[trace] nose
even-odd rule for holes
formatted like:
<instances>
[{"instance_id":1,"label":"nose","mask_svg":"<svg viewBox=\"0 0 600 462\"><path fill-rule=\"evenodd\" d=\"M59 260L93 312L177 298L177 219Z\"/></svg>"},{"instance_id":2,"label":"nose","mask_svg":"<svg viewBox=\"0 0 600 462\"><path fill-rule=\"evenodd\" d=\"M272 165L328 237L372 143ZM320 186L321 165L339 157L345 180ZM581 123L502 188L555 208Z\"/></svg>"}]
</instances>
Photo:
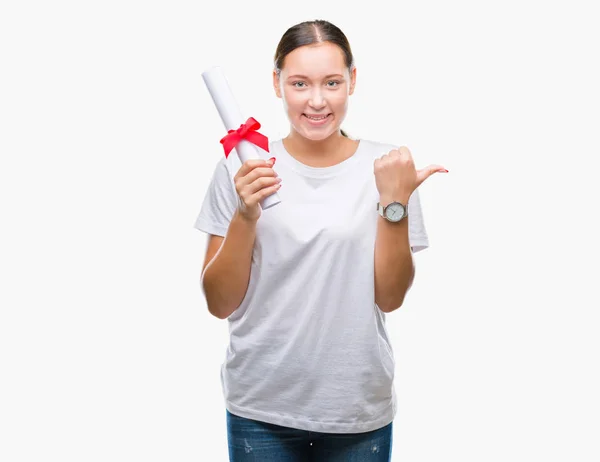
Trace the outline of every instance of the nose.
<instances>
[{"instance_id":1,"label":"nose","mask_svg":"<svg viewBox=\"0 0 600 462\"><path fill-rule=\"evenodd\" d=\"M317 111L325 107L326 103L325 98L324 98L320 88L319 87L315 87L312 91L309 98L309 105Z\"/></svg>"}]
</instances>

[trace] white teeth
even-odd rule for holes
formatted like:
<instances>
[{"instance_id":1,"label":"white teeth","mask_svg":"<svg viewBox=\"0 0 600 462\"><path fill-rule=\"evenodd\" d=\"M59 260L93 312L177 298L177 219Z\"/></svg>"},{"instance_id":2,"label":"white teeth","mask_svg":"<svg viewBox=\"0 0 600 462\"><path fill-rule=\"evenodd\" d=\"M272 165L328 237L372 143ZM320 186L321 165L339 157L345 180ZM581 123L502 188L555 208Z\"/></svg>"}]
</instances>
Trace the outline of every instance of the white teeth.
<instances>
[{"instance_id":1,"label":"white teeth","mask_svg":"<svg viewBox=\"0 0 600 462\"><path fill-rule=\"evenodd\" d=\"M306 117L312 120L319 121L319 120L323 120L328 116L324 116L319 118L312 117L305 114Z\"/></svg>"}]
</instances>

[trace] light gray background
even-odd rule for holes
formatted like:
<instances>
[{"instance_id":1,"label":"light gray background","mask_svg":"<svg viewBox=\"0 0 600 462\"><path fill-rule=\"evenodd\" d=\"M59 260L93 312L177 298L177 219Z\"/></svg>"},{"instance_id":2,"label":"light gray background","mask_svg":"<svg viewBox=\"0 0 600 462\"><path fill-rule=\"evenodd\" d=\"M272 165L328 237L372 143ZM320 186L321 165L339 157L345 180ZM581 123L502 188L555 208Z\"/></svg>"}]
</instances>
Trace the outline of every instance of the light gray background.
<instances>
[{"instance_id":1,"label":"light gray background","mask_svg":"<svg viewBox=\"0 0 600 462\"><path fill-rule=\"evenodd\" d=\"M585 1L436 1L346 3L307 1L292 3L213 2L209 10L192 1L147 2L122 0L98 2L3 2L0 11L0 191L2 230L0 245L0 459L4 461L227 461L225 414L218 374L228 340L227 323L209 315L198 283L207 237L192 227L216 162L220 159L224 129L200 75L207 67L221 65L245 115L258 119L269 139L286 135L289 123L271 87L272 58L279 39L288 27L306 19L329 19L346 32L356 57L358 81L344 126L350 135L408 146L419 168L437 162L450 170L429 178L419 189L432 248L416 255L416 279L403 307L387 318L397 362L396 385L400 404L394 430L393 461L596 461L600 460L599 335L597 188L600 116L598 14Z\"/></svg>"}]
</instances>

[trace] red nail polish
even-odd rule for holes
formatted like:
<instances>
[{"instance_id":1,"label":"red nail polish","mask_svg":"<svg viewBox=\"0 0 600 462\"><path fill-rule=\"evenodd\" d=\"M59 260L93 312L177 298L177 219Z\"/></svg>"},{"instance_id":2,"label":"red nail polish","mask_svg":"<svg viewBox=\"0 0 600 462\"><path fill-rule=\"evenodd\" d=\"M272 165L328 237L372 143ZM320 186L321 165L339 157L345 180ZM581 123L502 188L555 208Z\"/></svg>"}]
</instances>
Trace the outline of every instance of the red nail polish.
<instances>
[{"instance_id":1,"label":"red nail polish","mask_svg":"<svg viewBox=\"0 0 600 462\"><path fill-rule=\"evenodd\" d=\"M274 166L276 159L275 157L271 157L269 160L271 161Z\"/></svg>"}]
</instances>

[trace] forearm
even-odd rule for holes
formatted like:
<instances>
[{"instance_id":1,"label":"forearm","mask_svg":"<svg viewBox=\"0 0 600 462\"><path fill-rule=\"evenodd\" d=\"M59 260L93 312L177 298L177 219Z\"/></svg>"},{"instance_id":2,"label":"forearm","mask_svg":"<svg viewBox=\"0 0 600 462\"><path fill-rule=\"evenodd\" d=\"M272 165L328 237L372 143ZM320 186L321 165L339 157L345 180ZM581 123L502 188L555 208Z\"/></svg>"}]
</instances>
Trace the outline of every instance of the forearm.
<instances>
[{"instance_id":1,"label":"forearm","mask_svg":"<svg viewBox=\"0 0 600 462\"><path fill-rule=\"evenodd\" d=\"M202 286L210 313L221 319L225 319L239 307L244 298L249 284L253 249L256 233L256 222L250 222L241 217L236 211L230 223L227 233L219 251L206 267L202 275Z\"/></svg>"},{"instance_id":2,"label":"forearm","mask_svg":"<svg viewBox=\"0 0 600 462\"><path fill-rule=\"evenodd\" d=\"M399 223L390 223L384 217L378 216L374 261L375 269L375 301L381 310L385 312L391 312L401 306L414 278L414 264L410 247L409 239L408 218L403 218ZM382 198L380 203L387 204L393 200ZM401 200L406 205L407 201Z\"/></svg>"}]
</instances>

